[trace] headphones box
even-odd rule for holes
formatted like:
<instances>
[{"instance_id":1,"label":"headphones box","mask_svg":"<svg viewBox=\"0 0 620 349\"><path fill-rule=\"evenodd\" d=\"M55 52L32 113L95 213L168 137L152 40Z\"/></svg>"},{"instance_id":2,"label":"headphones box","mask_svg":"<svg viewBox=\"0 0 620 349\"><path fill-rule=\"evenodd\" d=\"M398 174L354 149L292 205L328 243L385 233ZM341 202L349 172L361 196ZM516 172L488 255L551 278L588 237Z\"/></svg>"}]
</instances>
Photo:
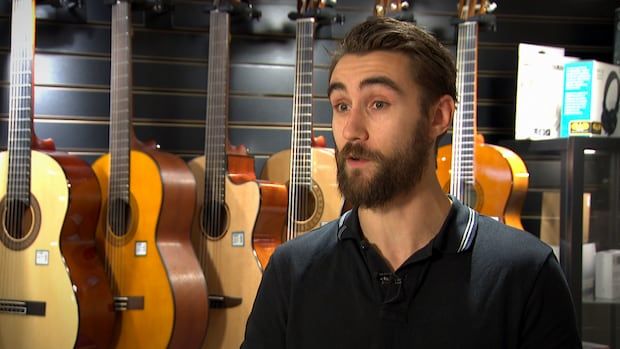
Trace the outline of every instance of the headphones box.
<instances>
[{"instance_id":1,"label":"headphones box","mask_svg":"<svg viewBox=\"0 0 620 349\"><path fill-rule=\"evenodd\" d=\"M620 66L591 60L566 63L564 67L564 79L563 104L560 131L560 137L579 136L605 136L620 137L620 128L617 124L620 108Z\"/></svg>"},{"instance_id":2,"label":"headphones box","mask_svg":"<svg viewBox=\"0 0 620 349\"><path fill-rule=\"evenodd\" d=\"M515 139L530 139L534 140L559 138L562 101L563 80L564 76L563 71L565 63L577 60L572 57L565 57L564 48L520 43L518 47L518 61L515 124Z\"/></svg>"}]
</instances>

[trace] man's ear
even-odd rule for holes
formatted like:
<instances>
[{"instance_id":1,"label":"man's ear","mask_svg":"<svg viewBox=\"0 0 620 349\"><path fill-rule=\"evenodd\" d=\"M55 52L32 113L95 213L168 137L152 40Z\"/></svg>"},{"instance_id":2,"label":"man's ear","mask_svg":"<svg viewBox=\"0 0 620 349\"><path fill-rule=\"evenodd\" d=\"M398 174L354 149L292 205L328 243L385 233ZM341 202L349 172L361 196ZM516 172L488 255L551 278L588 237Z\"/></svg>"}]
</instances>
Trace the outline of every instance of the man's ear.
<instances>
[{"instance_id":1,"label":"man's ear","mask_svg":"<svg viewBox=\"0 0 620 349\"><path fill-rule=\"evenodd\" d=\"M432 134L431 136L434 138L445 133L452 124L452 119L455 109L455 101L451 96L447 95L443 95L433 107L431 111L431 121L430 125Z\"/></svg>"}]
</instances>

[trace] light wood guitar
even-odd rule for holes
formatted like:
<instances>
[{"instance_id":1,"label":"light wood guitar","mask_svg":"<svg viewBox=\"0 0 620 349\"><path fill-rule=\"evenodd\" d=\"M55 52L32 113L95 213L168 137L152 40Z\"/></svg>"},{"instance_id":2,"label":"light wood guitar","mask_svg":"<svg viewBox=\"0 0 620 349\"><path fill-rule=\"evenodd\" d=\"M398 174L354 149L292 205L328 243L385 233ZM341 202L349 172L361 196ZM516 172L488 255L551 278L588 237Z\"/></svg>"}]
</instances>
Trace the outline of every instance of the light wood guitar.
<instances>
[{"instance_id":1,"label":"light wood guitar","mask_svg":"<svg viewBox=\"0 0 620 349\"><path fill-rule=\"evenodd\" d=\"M298 12L289 16L296 21L296 69L294 90L291 141L291 148L274 154L265 163L261 177L272 181L286 184L289 189L286 239L290 240L340 216L343 205L343 200L338 188L337 179L337 166L333 149L325 148L325 140L321 137L313 138L312 109L313 55L314 35L317 24L332 23L343 19L329 9L321 6L322 1L298 1Z\"/></svg>"},{"instance_id":2,"label":"light wood guitar","mask_svg":"<svg viewBox=\"0 0 620 349\"><path fill-rule=\"evenodd\" d=\"M282 234L285 224L287 195L285 186L271 183L256 181L253 157L249 156L245 148L228 146L227 136L230 24L231 14L241 14L250 19L259 15L247 3L233 2L231 7L221 6L216 0L210 14L207 107L204 155L193 159L189 164L197 183L197 208L192 229L192 241L206 276L209 293L210 312L208 329L204 348L238 348L243 340L246 322L262 277L262 271L275 247L282 242Z\"/></svg>"},{"instance_id":3,"label":"light wood guitar","mask_svg":"<svg viewBox=\"0 0 620 349\"><path fill-rule=\"evenodd\" d=\"M114 334L114 314L111 310L112 296L102 263L95 250L95 228L100 202L99 186L93 172L85 162L73 156L56 151L52 140L39 140L34 133L32 125L33 107L33 72L35 25L34 0L14 0L12 11L10 75L8 151L0 153L0 348L109 348Z\"/></svg>"},{"instance_id":4,"label":"light wood guitar","mask_svg":"<svg viewBox=\"0 0 620 349\"><path fill-rule=\"evenodd\" d=\"M484 143L483 137L476 132L476 96L478 37L479 23L494 25L494 17L486 12L489 7L488 1L479 1L469 0L465 6L465 0L459 2L459 16L462 21L458 26L457 67L457 93L459 101L454 118L452 144L443 146L438 149L436 173L445 191L450 193L466 204L483 214L493 217L513 227L523 229L520 214L527 190L529 175L524 163L518 155L503 147Z\"/></svg>"},{"instance_id":5,"label":"light wood guitar","mask_svg":"<svg viewBox=\"0 0 620 349\"><path fill-rule=\"evenodd\" d=\"M94 162L93 168L101 185L102 208L96 235L98 244L105 254L114 289L114 308L120 316L121 327L115 344L115 348L200 348L205 337L207 321L207 302L206 283L190 241L191 218L195 207L195 182L185 163L178 157L143 146L134 138L131 123L132 102L131 89L131 17L130 4L124 0L112 4L112 51L110 152Z\"/></svg>"}]
</instances>

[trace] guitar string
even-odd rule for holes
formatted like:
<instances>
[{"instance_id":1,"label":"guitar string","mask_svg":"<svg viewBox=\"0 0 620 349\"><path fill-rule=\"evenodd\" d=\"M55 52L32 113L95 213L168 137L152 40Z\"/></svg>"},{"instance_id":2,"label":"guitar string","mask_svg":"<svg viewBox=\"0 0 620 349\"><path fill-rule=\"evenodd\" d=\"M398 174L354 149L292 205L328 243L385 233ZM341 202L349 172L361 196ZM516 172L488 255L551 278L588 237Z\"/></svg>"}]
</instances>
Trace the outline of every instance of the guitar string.
<instances>
[{"instance_id":1,"label":"guitar string","mask_svg":"<svg viewBox=\"0 0 620 349\"><path fill-rule=\"evenodd\" d=\"M11 195L8 195L9 209L9 227L19 240L22 236L20 214L16 211L21 209L17 201L22 199L20 193L24 191L21 181L24 180L22 169L25 160L24 156L26 151L30 151L30 149L23 149L24 145L22 139L29 135L23 128L23 124L29 122L23 119L27 116L23 107L23 101L18 97L24 95L26 84L26 78L24 66L28 64L27 59L27 50L28 42L31 38L27 35L27 30L23 32L24 37L19 37L21 30L17 30L18 23L14 22L13 25L14 33L18 35L15 45L15 54L12 61L11 78L13 85L11 90L13 118L12 127L15 162L13 162L12 172L9 167L9 174L13 173L13 177L11 181L13 187L11 191ZM24 11L27 15L28 5L21 2L15 5L14 13ZM11 259L7 269L11 271L16 270L17 259ZM17 241L8 240L11 248L17 248ZM9 286L10 294L15 294L15 287ZM15 276L9 272L7 276L9 281ZM5 283L11 286L11 281Z\"/></svg>"},{"instance_id":2,"label":"guitar string","mask_svg":"<svg viewBox=\"0 0 620 349\"><path fill-rule=\"evenodd\" d=\"M293 235L296 211L296 189L295 176L296 174L295 167L297 140L296 130L297 130L297 117L298 82L297 84L298 76L299 64L297 62L296 66L296 71L293 98L293 113L292 118L290 159L289 176L289 189L287 223L287 240L291 240ZM296 62L299 61L299 40L300 42L299 33L300 22L299 18L296 22Z\"/></svg>"},{"instance_id":3,"label":"guitar string","mask_svg":"<svg viewBox=\"0 0 620 349\"><path fill-rule=\"evenodd\" d=\"M13 188L15 177L11 156L13 149L17 148L17 143L15 139L16 127L16 113L15 104L16 100L14 99L16 86L15 76L13 73L17 67L17 60L19 56L17 44L19 40L11 40L10 66L11 77L9 107L10 116L9 121L9 141L7 165L8 174L7 179L7 195L5 199L6 210L4 214L7 221L3 229L7 230L9 248L13 248L13 241L11 240L14 221L14 215L12 202ZM15 270L13 259L9 258L7 264L3 263L7 268L7 272L3 277L3 281L1 287L5 285L10 285L13 275L11 271ZM17 18L19 2L15 0L13 4L13 14L12 18ZM16 22L12 22L12 37L16 39L18 35ZM10 286L6 287L9 294L12 294L13 288ZM6 256L12 255L7 251ZM3 261L5 256L3 252Z\"/></svg>"},{"instance_id":4,"label":"guitar string","mask_svg":"<svg viewBox=\"0 0 620 349\"><path fill-rule=\"evenodd\" d=\"M108 275L112 286L116 286L115 295L119 295L119 279L114 284L113 280L119 276L115 274L116 270L116 253L114 237L114 232L116 231L114 206L112 204L115 195L114 190L116 183L116 163L118 155L116 149L116 137L118 137L117 122L115 117L116 111L116 97L118 89L117 83L118 55L118 23L120 19L118 15L119 7L118 3L112 6L112 59L111 63L112 77L111 85L110 120L109 141L110 151L109 164L108 193L106 207L107 207L106 228L105 232L106 240L106 256L108 256L108 266L109 264Z\"/></svg>"},{"instance_id":5,"label":"guitar string","mask_svg":"<svg viewBox=\"0 0 620 349\"><path fill-rule=\"evenodd\" d=\"M300 220L306 220L308 212L309 201L310 197L311 183L308 183L309 177L307 160L309 151L311 152L312 135L311 131L308 127L311 120L311 109L308 105L312 100L312 64L313 60L310 54L312 51L312 43L311 39L312 33L312 20L308 20L304 25L302 59L302 66L301 77L303 92L301 97L302 101L301 109L302 115L302 141L301 166L302 184L304 189L302 191L302 203ZM310 78L306 75L310 73Z\"/></svg>"}]
</instances>

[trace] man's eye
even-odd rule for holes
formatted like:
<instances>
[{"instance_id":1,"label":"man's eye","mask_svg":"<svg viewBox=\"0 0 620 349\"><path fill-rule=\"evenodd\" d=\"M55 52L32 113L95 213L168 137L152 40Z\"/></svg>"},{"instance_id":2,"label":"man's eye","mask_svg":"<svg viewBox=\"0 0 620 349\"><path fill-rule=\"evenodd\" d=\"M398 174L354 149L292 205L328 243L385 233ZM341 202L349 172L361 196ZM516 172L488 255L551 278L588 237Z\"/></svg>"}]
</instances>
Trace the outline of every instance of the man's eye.
<instances>
[{"instance_id":1,"label":"man's eye","mask_svg":"<svg viewBox=\"0 0 620 349\"><path fill-rule=\"evenodd\" d=\"M387 103L383 101L376 101L374 102L373 103L373 108L376 109L382 109L386 107L387 105Z\"/></svg>"},{"instance_id":2,"label":"man's eye","mask_svg":"<svg viewBox=\"0 0 620 349\"><path fill-rule=\"evenodd\" d=\"M347 105L343 103L338 103L340 104L337 104L335 109L339 112L344 112L348 110L348 105Z\"/></svg>"}]
</instances>

